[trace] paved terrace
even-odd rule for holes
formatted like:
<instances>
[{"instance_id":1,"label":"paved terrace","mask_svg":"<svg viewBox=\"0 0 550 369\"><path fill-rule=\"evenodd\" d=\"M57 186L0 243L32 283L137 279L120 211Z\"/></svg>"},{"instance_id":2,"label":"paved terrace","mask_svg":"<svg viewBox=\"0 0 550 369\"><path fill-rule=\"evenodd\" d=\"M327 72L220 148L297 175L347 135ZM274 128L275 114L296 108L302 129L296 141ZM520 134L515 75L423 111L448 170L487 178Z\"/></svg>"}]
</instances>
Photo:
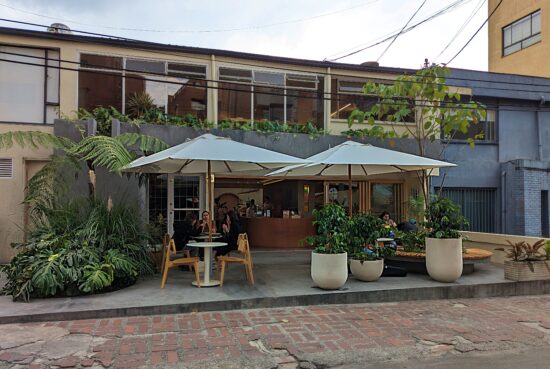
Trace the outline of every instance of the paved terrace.
<instances>
[{"instance_id":1,"label":"paved terrace","mask_svg":"<svg viewBox=\"0 0 550 369\"><path fill-rule=\"evenodd\" d=\"M122 290L98 295L64 298L36 299L29 303L13 303L10 296L0 296L0 323L28 322L36 321L82 319L178 313L308 305L362 303L438 299L545 294L550 293L550 281L524 282L520 283L504 280L502 267L491 264L477 265L474 273L460 278L456 283L448 284L433 281L426 275L410 274L406 277L383 277L379 281L370 283L357 281L351 275L343 289L336 291L325 291L314 287L310 275L310 251L258 251L254 252L256 286L252 287L247 284L242 266L232 265L228 269L224 286L212 288L196 288L191 285L194 274L185 270L171 269L166 289L160 290L160 276L145 278L133 286Z\"/></svg>"}]
</instances>

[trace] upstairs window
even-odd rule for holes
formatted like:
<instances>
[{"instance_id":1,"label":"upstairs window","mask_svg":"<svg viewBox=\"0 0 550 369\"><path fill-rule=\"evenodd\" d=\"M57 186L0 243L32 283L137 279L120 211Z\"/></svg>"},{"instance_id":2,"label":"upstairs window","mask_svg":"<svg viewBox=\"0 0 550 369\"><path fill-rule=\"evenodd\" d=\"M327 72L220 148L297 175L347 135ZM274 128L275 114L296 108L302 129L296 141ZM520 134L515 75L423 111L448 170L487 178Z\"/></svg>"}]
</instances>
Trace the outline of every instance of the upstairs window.
<instances>
[{"instance_id":1,"label":"upstairs window","mask_svg":"<svg viewBox=\"0 0 550 369\"><path fill-rule=\"evenodd\" d=\"M457 141L464 141L464 142L472 140L480 142L497 142L497 122L496 115L497 111L493 109L487 109L485 120L474 124L475 123L470 124L468 132L464 133L460 131L453 131L445 138L442 131L442 138L445 139Z\"/></svg>"},{"instance_id":2,"label":"upstairs window","mask_svg":"<svg viewBox=\"0 0 550 369\"><path fill-rule=\"evenodd\" d=\"M539 10L503 28L503 56L509 55L520 50L528 47L536 43L541 41L541 11Z\"/></svg>"}]
</instances>

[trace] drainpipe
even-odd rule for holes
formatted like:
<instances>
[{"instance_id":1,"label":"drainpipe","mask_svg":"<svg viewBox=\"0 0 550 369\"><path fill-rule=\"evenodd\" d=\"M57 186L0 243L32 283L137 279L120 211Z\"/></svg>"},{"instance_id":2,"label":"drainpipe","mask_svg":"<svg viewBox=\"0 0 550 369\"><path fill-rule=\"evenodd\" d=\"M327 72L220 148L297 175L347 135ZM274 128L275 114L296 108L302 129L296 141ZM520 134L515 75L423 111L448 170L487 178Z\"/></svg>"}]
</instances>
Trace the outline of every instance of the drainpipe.
<instances>
[{"instance_id":1,"label":"drainpipe","mask_svg":"<svg viewBox=\"0 0 550 369\"><path fill-rule=\"evenodd\" d=\"M537 130L538 150L538 160L541 161L543 156L542 149L542 134L541 130L542 122L542 116L541 112L538 110L536 111L537 125ZM541 103L542 105L542 100Z\"/></svg>"},{"instance_id":2,"label":"drainpipe","mask_svg":"<svg viewBox=\"0 0 550 369\"><path fill-rule=\"evenodd\" d=\"M501 174L501 228L501 232L502 234L506 234L506 220L507 216L506 199L507 198L506 193L506 175L507 175L506 171L502 171Z\"/></svg>"}]
</instances>

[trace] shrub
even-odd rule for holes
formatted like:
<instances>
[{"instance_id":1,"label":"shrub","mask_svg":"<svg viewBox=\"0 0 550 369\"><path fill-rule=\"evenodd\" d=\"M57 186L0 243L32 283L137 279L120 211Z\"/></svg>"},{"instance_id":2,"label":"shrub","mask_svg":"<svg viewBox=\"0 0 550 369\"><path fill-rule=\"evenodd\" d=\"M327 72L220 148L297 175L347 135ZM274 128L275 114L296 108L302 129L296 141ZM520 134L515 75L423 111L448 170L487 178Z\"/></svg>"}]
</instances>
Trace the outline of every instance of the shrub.
<instances>
[{"instance_id":1,"label":"shrub","mask_svg":"<svg viewBox=\"0 0 550 369\"><path fill-rule=\"evenodd\" d=\"M461 213L459 206L447 198L441 197L434 197L427 207L425 213L426 221L424 225L427 230L427 237L443 239L456 238L461 238L460 230L462 230L469 225L467 220Z\"/></svg>"},{"instance_id":2,"label":"shrub","mask_svg":"<svg viewBox=\"0 0 550 369\"><path fill-rule=\"evenodd\" d=\"M314 253L333 254L342 253L347 251L347 237L346 232L348 217L344 208L337 204L327 204L322 208L313 210L314 225L316 226L316 235L307 237L306 242L314 246Z\"/></svg>"},{"instance_id":3,"label":"shrub","mask_svg":"<svg viewBox=\"0 0 550 369\"><path fill-rule=\"evenodd\" d=\"M146 242L149 237L142 226L137 209L124 204L118 204L111 208L101 201L82 199L51 206L43 211L43 216L35 221L35 227L30 233L26 242L12 245L19 251L10 263L0 268L7 275L7 283L1 292L11 295L14 300L29 301L32 297L71 296L113 290L133 284L140 275L151 273L152 267L149 261Z\"/></svg>"}]
</instances>

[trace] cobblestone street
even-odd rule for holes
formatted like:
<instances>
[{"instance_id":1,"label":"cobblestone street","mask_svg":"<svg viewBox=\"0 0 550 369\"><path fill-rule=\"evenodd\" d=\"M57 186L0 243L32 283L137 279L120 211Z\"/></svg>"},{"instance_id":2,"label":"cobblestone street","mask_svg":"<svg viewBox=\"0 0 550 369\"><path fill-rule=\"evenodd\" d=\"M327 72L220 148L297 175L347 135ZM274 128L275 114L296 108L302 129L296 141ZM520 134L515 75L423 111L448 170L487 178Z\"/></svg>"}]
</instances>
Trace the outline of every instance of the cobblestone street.
<instances>
[{"instance_id":1,"label":"cobblestone street","mask_svg":"<svg viewBox=\"0 0 550 369\"><path fill-rule=\"evenodd\" d=\"M67 368L76 367L111 368L164 367L213 368L305 368L362 367L384 363L395 365L411 360L429 360L439 357L455 358L460 356L483 355L497 352L508 353L538 349L546 352L550 346L550 295L531 297L496 298L351 305L335 305L201 313L109 319L2 325L0 329L0 368Z\"/></svg>"}]
</instances>

